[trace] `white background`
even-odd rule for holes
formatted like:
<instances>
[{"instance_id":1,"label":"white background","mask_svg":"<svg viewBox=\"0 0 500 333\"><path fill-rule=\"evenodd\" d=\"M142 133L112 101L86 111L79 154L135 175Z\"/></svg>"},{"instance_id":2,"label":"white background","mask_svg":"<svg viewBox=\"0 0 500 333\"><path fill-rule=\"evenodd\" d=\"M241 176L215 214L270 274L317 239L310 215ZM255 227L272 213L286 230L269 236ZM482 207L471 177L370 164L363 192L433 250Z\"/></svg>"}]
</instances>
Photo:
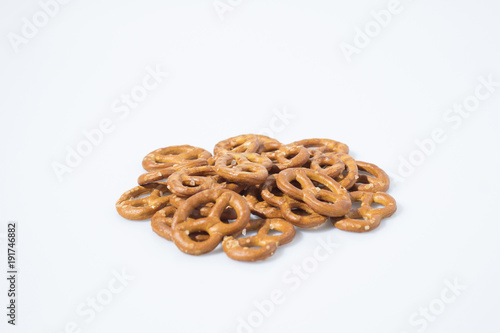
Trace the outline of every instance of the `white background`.
<instances>
[{"instance_id":1,"label":"white background","mask_svg":"<svg viewBox=\"0 0 500 333\"><path fill-rule=\"evenodd\" d=\"M1 267L6 272L6 222L18 221L18 319L16 327L6 324L7 281L0 282L1 332L63 332L71 321L78 327L66 332L237 332L240 320L255 320L243 332L499 332L500 289L498 193L500 86L463 119L446 121L447 110L473 97L482 77L500 82L499 4L492 1L400 1L399 12L348 60L340 49L343 42L355 45L356 31L376 22L370 13L388 8L388 1L329 2L325 1L235 1L221 19L212 1L73 1L65 5L17 49L8 40L42 9L36 0L24 0L0 4L0 94L0 156ZM263 262L249 264L232 261L220 250L201 257L188 256L152 232L149 222L132 222L119 217L113 204L123 192L134 186L142 171L141 158L155 148L186 143L210 150L218 141L237 134L262 132L267 130L284 143L311 137L332 138L349 144L354 158L375 163L391 173L393 183L389 192L397 199L399 211L373 232L362 234L345 233L328 224L318 230L300 230L294 242L280 249L275 256ZM64 173L60 182L53 169L54 162L65 164L68 149L74 149L86 139L83 132L95 129L103 119L110 119L114 127L70 173ZM149 66L170 73L139 105L124 117L113 111L113 103L142 83ZM116 272L124 271L134 278L93 317L76 313L91 298L104 295ZM268 300L273 289L284 292L284 301L263 317L253 302ZM314 265L314 250L329 236L339 245L325 260ZM439 127L447 138L424 156L415 142L429 139ZM296 284L289 281L291 268L307 263L310 273ZM467 287L445 305L440 299L443 292L451 297L446 281ZM273 127L276 110L285 110L294 117ZM438 314L424 321L417 311L431 305ZM400 170L402 163L411 157L417 162L411 173Z\"/></svg>"}]
</instances>

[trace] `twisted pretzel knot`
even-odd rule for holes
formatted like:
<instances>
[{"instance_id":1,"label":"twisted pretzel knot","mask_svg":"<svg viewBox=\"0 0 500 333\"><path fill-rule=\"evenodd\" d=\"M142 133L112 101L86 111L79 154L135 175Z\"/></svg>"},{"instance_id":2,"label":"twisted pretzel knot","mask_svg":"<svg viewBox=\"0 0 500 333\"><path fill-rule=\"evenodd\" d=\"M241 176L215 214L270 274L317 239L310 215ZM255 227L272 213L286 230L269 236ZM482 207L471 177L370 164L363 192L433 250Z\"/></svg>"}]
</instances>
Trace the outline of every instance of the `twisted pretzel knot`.
<instances>
[{"instance_id":1,"label":"twisted pretzel knot","mask_svg":"<svg viewBox=\"0 0 500 333\"><path fill-rule=\"evenodd\" d=\"M149 184L151 185L137 186L124 193L118 200L115 205L118 212L122 217L132 220L141 220L149 218L157 211L165 206L169 203L169 198L171 194L168 190L166 186L159 184ZM137 197L148 194L149 196L138 198Z\"/></svg>"},{"instance_id":2,"label":"twisted pretzel knot","mask_svg":"<svg viewBox=\"0 0 500 333\"><path fill-rule=\"evenodd\" d=\"M382 169L375 165L367 162L356 161L357 167L359 171L366 172L372 175L364 174L359 174L359 177L356 182L351 188L354 191L381 192L385 192L389 189L390 181L388 176Z\"/></svg>"},{"instance_id":3,"label":"twisted pretzel knot","mask_svg":"<svg viewBox=\"0 0 500 333\"><path fill-rule=\"evenodd\" d=\"M178 208L173 218L172 225L172 238L177 247L183 252L194 255L198 255L209 252L215 248L220 243L224 236L228 236L243 230L248 222L250 217L250 210L244 198L238 194L232 191L223 189L210 189L198 193L185 200L183 204ZM214 204L208 216L188 221L189 216L196 208L212 201ZM224 223L221 218L221 213L229 206L236 210L237 217L233 223ZM194 241L188 235L194 232L203 232L208 234L208 239L201 242Z\"/></svg>"},{"instance_id":4,"label":"twisted pretzel knot","mask_svg":"<svg viewBox=\"0 0 500 333\"><path fill-rule=\"evenodd\" d=\"M266 259L274 254L278 246L291 242L295 236L295 230L293 225L286 221L280 218L266 219L251 220L246 227L246 231L258 230L256 235L236 239L231 236L224 237L222 244L224 252L232 259L240 261L254 261ZM273 229L282 233L279 235L271 235L269 234Z\"/></svg>"},{"instance_id":5,"label":"twisted pretzel knot","mask_svg":"<svg viewBox=\"0 0 500 333\"><path fill-rule=\"evenodd\" d=\"M204 205L198 206L189 216L195 218L205 217L209 215L211 211L214 204L213 202L209 202ZM236 212L232 207L228 207L221 213L221 220L230 220L238 218ZM170 196L169 203L176 208L178 208L185 202L187 198L180 197L174 194Z\"/></svg>"},{"instance_id":6,"label":"twisted pretzel knot","mask_svg":"<svg viewBox=\"0 0 500 333\"><path fill-rule=\"evenodd\" d=\"M386 193L380 192L375 193L359 191L350 192L351 200L354 201L361 201L361 206L352 210L343 217L332 219L332 221L336 227L342 230L356 232L364 232L375 229L380 223L382 219L391 216L397 209L395 200L391 196ZM372 208L371 205L374 202L383 205L383 208Z\"/></svg>"},{"instance_id":7,"label":"twisted pretzel knot","mask_svg":"<svg viewBox=\"0 0 500 333\"><path fill-rule=\"evenodd\" d=\"M177 195L187 197L195 194L207 189L214 188L226 188L238 192L242 190L245 186L241 184L228 183L217 174L213 166L207 166L187 168L177 171L170 175L167 180L167 184L172 192Z\"/></svg>"},{"instance_id":8,"label":"twisted pretzel knot","mask_svg":"<svg viewBox=\"0 0 500 333\"><path fill-rule=\"evenodd\" d=\"M268 175L268 171L272 166L272 161L268 158L255 153L227 153L218 157L215 163L215 170L217 174L228 180L245 184L254 185L263 183L266 179Z\"/></svg>"},{"instance_id":9,"label":"twisted pretzel knot","mask_svg":"<svg viewBox=\"0 0 500 333\"><path fill-rule=\"evenodd\" d=\"M246 153L256 153L259 149L259 139L257 135L251 134L241 135L237 136L221 141L215 145L214 150L214 156L229 152L233 152L237 153L241 152Z\"/></svg>"},{"instance_id":10,"label":"twisted pretzel knot","mask_svg":"<svg viewBox=\"0 0 500 333\"><path fill-rule=\"evenodd\" d=\"M144 169L148 171L154 171L178 165L182 165L185 167L190 167L206 165L208 164L207 160L212 156L211 153L201 148L195 147L188 145L180 145L178 146L172 146L158 149L146 155L143 160L142 164Z\"/></svg>"},{"instance_id":11,"label":"twisted pretzel knot","mask_svg":"<svg viewBox=\"0 0 500 333\"><path fill-rule=\"evenodd\" d=\"M334 154L317 154L312 157L310 167L311 169L322 172L326 174L331 178L335 178L339 176L345 168L344 162L340 159L338 155Z\"/></svg>"},{"instance_id":12,"label":"twisted pretzel knot","mask_svg":"<svg viewBox=\"0 0 500 333\"><path fill-rule=\"evenodd\" d=\"M277 178L277 185L284 193L297 200L302 200L312 208L316 212L322 215L331 216L341 216L346 214L351 209L351 202L347 191L341 185L325 174L314 170L303 168L292 168L281 171ZM297 188L291 182L297 180L302 189ZM314 180L318 185L313 184Z\"/></svg>"},{"instance_id":13,"label":"twisted pretzel knot","mask_svg":"<svg viewBox=\"0 0 500 333\"><path fill-rule=\"evenodd\" d=\"M278 163L276 165L280 170L297 167L301 167L306 164L309 160L310 154L307 148L302 146L288 145L283 145L275 152L274 156ZM289 159L288 156L296 155Z\"/></svg>"},{"instance_id":14,"label":"twisted pretzel knot","mask_svg":"<svg viewBox=\"0 0 500 333\"><path fill-rule=\"evenodd\" d=\"M327 221L328 217L318 214L306 204L302 201L296 200L283 193L276 185L276 175L270 175L264 184L261 185L261 195L267 203L273 206L279 207L282 215L289 222L296 226L306 228L313 228L323 224Z\"/></svg>"},{"instance_id":15,"label":"twisted pretzel knot","mask_svg":"<svg viewBox=\"0 0 500 333\"><path fill-rule=\"evenodd\" d=\"M334 140L328 139L305 139L303 140L295 141L290 145L303 146L309 148L310 154L313 155L320 153L333 152L343 153L347 154L350 150L346 144Z\"/></svg>"}]
</instances>

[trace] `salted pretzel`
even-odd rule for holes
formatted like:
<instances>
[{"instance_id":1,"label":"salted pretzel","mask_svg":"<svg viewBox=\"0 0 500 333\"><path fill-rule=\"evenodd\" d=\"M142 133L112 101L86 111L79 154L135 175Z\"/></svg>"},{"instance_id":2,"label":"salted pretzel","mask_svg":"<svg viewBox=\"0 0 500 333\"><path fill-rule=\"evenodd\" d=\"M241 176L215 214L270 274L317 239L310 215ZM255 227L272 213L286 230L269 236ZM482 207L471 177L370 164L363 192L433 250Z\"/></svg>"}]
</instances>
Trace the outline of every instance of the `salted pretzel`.
<instances>
[{"instance_id":1,"label":"salted pretzel","mask_svg":"<svg viewBox=\"0 0 500 333\"><path fill-rule=\"evenodd\" d=\"M266 157L260 155L256 153L227 153L219 156L215 164L215 170L217 174L230 181L251 185L255 185L263 183L266 179L268 175L268 171L272 166L272 161Z\"/></svg>"},{"instance_id":2,"label":"salted pretzel","mask_svg":"<svg viewBox=\"0 0 500 333\"><path fill-rule=\"evenodd\" d=\"M179 249L184 252L193 255L200 255L212 251L220 243L224 236L228 236L243 230L249 221L250 217L250 210L246 201L242 196L232 191L223 189L210 189L198 193L187 199L177 210L173 218L172 225L172 237L174 242ZM211 202L214 203L208 216L189 221L190 214L198 207ZM229 206L236 211L237 217L232 223L224 223L221 218L221 214ZM209 235L205 241L199 242L190 238L189 234L195 232L203 232Z\"/></svg>"},{"instance_id":3,"label":"salted pretzel","mask_svg":"<svg viewBox=\"0 0 500 333\"><path fill-rule=\"evenodd\" d=\"M214 156L229 152L242 153L256 153L259 149L259 139L256 135L252 134L245 135L241 135L237 136L221 141L215 145L214 150Z\"/></svg>"},{"instance_id":4,"label":"salted pretzel","mask_svg":"<svg viewBox=\"0 0 500 333\"><path fill-rule=\"evenodd\" d=\"M157 184L149 184L151 185L137 186L127 191L120 197L116 203L116 208L119 214L123 217L132 220L141 220L149 218L157 211L168 204L171 193L165 185ZM149 194L148 196L137 198L140 196L146 195Z\"/></svg>"},{"instance_id":5,"label":"salted pretzel","mask_svg":"<svg viewBox=\"0 0 500 333\"><path fill-rule=\"evenodd\" d=\"M172 232L171 228L173 217L177 209L173 206L168 206L156 212L153 216L151 220L151 225L154 232L160 236L172 242ZM189 234L190 238L196 241L204 241L208 239L208 234L200 232L194 232ZM192 221L192 218L188 218L188 221Z\"/></svg>"},{"instance_id":6,"label":"salted pretzel","mask_svg":"<svg viewBox=\"0 0 500 333\"><path fill-rule=\"evenodd\" d=\"M351 202L347 191L337 182L325 174L314 170L303 168L290 168L280 172L276 178L278 187L286 194L291 197L298 200L302 200L312 208L316 212L322 215L329 216L341 216L346 214L351 209ZM291 183L294 181L300 182L301 190ZM317 183L316 186L313 181Z\"/></svg>"},{"instance_id":7,"label":"salted pretzel","mask_svg":"<svg viewBox=\"0 0 500 333\"><path fill-rule=\"evenodd\" d=\"M340 175L345 168L344 162L334 153L328 154L317 154L311 158L310 169L322 172L328 175L329 177L334 178Z\"/></svg>"},{"instance_id":8,"label":"salted pretzel","mask_svg":"<svg viewBox=\"0 0 500 333\"><path fill-rule=\"evenodd\" d=\"M336 177L333 179L336 181L343 187L348 190L355 184L359 177L358 168L356 162L350 155L342 153L338 153L334 155L337 156L344 163L345 169Z\"/></svg>"},{"instance_id":9,"label":"salted pretzel","mask_svg":"<svg viewBox=\"0 0 500 333\"><path fill-rule=\"evenodd\" d=\"M282 145L274 154L274 156L277 161L276 165L280 170L297 167L301 167L306 164L309 160L310 154L307 148L302 146L292 145ZM292 159L288 157L293 156Z\"/></svg>"},{"instance_id":10,"label":"salted pretzel","mask_svg":"<svg viewBox=\"0 0 500 333\"><path fill-rule=\"evenodd\" d=\"M177 171L168 177L167 184L172 192L177 195L187 197L207 189L214 188L225 188L239 192L245 187L245 185L228 182L217 174L213 166L207 166L187 168Z\"/></svg>"},{"instance_id":11,"label":"salted pretzel","mask_svg":"<svg viewBox=\"0 0 500 333\"><path fill-rule=\"evenodd\" d=\"M281 218L282 216L280 209L276 207L271 205L262 198L260 188L256 185L251 185L244 190L242 194L246 200L252 213L262 218Z\"/></svg>"},{"instance_id":12,"label":"salted pretzel","mask_svg":"<svg viewBox=\"0 0 500 333\"><path fill-rule=\"evenodd\" d=\"M361 205L360 207L352 210L343 217L332 218L332 221L336 227L344 231L359 232L365 232L377 228L383 218L389 217L393 215L397 208L395 200L391 196L386 193L380 192L375 193L359 191L350 192L350 197L353 202L360 201ZM372 208L371 205L373 202L383 205L383 208Z\"/></svg>"},{"instance_id":13,"label":"salted pretzel","mask_svg":"<svg viewBox=\"0 0 500 333\"><path fill-rule=\"evenodd\" d=\"M356 161L357 166L359 175L359 177L356 182L351 188L350 190L356 191L379 192L386 192L389 188L390 184L390 180L387 174L380 168L374 164L368 163L366 162ZM368 173L370 174L359 173L359 171Z\"/></svg>"},{"instance_id":14,"label":"salted pretzel","mask_svg":"<svg viewBox=\"0 0 500 333\"><path fill-rule=\"evenodd\" d=\"M274 254L278 246L291 242L295 236L295 229L292 224L280 218L266 219L251 220L246 227L246 231L252 231L257 230L257 234L253 236L238 238L236 239L231 236L224 237L222 244L224 252L232 259L240 261L247 261L251 262L268 258ZM271 230L275 230L282 233L279 235L270 235Z\"/></svg>"},{"instance_id":15,"label":"salted pretzel","mask_svg":"<svg viewBox=\"0 0 500 333\"><path fill-rule=\"evenodd\" d=\"M349 150L348 146L345 144L334 140L328 139L322 139L317 138L313 139L306 139L293 142L291 145L303 146L309 149L312 156L318 153L335 152L348 154Z\"/></svg>"},{"instance_id":16,"label":"salted pretzel","mask_svg":"<svg viewBox=\"0 0 500 333\"><path fill-rule=\"evenodd\" d=\"M191 213L191 217L197 218L209 215L214 204L215 203L209 202L206 204L198 207ZM221 220L230 220L238 218L236 212L232 207L227 207L221 215ZM183 198L174 194L170 196L169 203L176 208L178 208L185 202L187 198Z\"/></svg>"},{"instance_id":17,"label":"salted pretzel","mask_svg":"<svg viewBox=\"0 0 500 333\"><path fill-rule=\"evenodd\" d=\"M259 148L257 152L263 156L267 157L272 160L274 159L274 154L283 144L277 140L263 135L256 135L259 140Z\"/></svg>"},{"instance_id":18,"label":"salted pretzel","mask_svg":"<svg viewBox=\"0 0 500 333\"><path fill-rule=\"evenodd\" d=\"M141 185L155 183L167 185L166 181L170 175L177 171L183 170L189 166L181 164L145 173L139 176L138 180L138 184Z\"/></svg>"},{"instance_id":19,"label":"salted pretzel","mask_svg":"<svg viewBox=\"0 0 500 333\"><path fill-rule=\"evenodd\" d=\"M260 184L262 198L269 204L273 206L279 207L282 215L285 219L296 226L306 228L313 228L323 224L327 221L328 217L318 214L302 201L296 200L283 193L276 185L276 175L270 175L266 181L261 186Z\"/></svg>"},{"instance_id":20,"label":"salted pretzel","mask_svg":"<svg viewBox=\"0 0 500 333\"><path fill-rule=\"evenodd\" d=\"M188 145L179 145L177 146L172 146L158 149L153 151L145 156L142 163L143 168L147 171L154 171L177 165L182 165L186 167L190 167L206 165L208 164L207 159L211 157L211 153L201 148L195 147Z\"/></svg>"}]
</instances>

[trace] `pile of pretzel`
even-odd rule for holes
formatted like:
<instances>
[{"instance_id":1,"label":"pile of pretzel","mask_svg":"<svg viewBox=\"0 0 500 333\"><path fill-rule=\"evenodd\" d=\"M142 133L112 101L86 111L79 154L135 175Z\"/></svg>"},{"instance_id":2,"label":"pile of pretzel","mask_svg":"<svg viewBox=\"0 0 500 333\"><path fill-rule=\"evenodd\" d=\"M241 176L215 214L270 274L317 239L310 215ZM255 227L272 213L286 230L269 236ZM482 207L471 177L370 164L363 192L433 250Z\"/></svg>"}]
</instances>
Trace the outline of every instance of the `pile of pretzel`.
<instances>
[{"instance_id":1,"label":"pile of pretzel","mask_svg":"<svg viewBox=\"0 0 500 333\"><path fill-rule=\"evenodd\" d=\"M364 232L375 229L383 219L392 215L396 210L395 200L386 193L389 187L389 179L386 173L376 165L355 160L348 155L349 149L345 144L329 139L307 139L285 144L266 136L249 134L237 136L220 142L215 145L213 154L201 148L185 145L160 148L148 154L141 163L147 172L138 178L139 185L124 193L116 203L117 212L126 219L141 220L150 218L153 231L163 238L173 241L180 250L191 255L199 255L212 251L222 242L222 248L230 258L241 261L254 261L264 259L274 254L278 246L291 242L295 235L295 227L312 228L322 225L330 218L335 227L345 231ZM374 203L383 206L379 208L371 207Z\"/></svg>"}]
</instances>

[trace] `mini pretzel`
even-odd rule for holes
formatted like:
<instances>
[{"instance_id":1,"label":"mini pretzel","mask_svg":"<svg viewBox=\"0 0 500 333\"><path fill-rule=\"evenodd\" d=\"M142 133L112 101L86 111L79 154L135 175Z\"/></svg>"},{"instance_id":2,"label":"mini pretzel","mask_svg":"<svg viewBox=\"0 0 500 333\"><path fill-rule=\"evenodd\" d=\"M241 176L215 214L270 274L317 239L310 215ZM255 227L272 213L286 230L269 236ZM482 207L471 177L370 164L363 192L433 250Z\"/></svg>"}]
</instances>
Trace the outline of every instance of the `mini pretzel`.
<instances>
[{"instance_id":1,"label":"mini pretzel","mask_svg":"<svg viewBox=\"0 0 500 333\"><path fill-rule=\"evenodd\" d=\"M359 178L357 165L356 162L349 154L339 153L335 155L340 158L344 164L345 168L343 172L333 179L346 189L350 189L356 182Z\"/></svg>"},{"instance_id":2,"label":"mini pretzel","mask_svg":"<svg viewBox=\"0 0 500 333\"><path fill-rule=\"evenodd\" d=\"M157 211L167 205L169 201L169 196L171 195L166 186L157 184L150 184L152 185L137 186L129 190L122 195L116 203L116 208L119 214L123 217L132 220L141 220L149 218ZM148 197L136 198L140 196L149 193Z\"/></svg>"},{"instance_id":3,"label":"mini pretzel","mask_svg":"<svg viewBox=\"0 0 500 333\"><path fill-rule=\"evenodd\" d=\"M310 154L307 148L302 146L290 145L282 145L275 153L275 157L277 161L277 167L281 170L289 168L297 167L301 167L309 161ZM296 155L290 159L288 157L292 155Z\"/></svg>"},{"instance_id":4,"label":"mini pretzel","mask_svg":"<svg viewBox=\"0 0 500 333\"><path fill-rule=\"evenodd\" d=\"M343 170L345 169L345 165L343 161L335 154L317 154L312 157L310 167L311 169L322 172L328 175L329 177L334 178L340 175Z\"/></svg>"},{"instance_id":5,"label":"mini pretzel","mask_svg":"<svg viewBox=\"0 0 500 333\"><path fill-rule=\"evenodd\" d=\"M317 153L334 152L343 153L347 154L350 150L346 144L334 140L328 139L319 139L306 139L294 142L290 145L296 145L303 146L309 149L312 156Z\"/></svg>"},{"instance_id":6,"label":"mini pretzel","mask_svg":"<svg viewBox=\"0 0 500 333\"><path fill-rule=\"evenodd\" d=\"M359 174L359 178L358 178L356 183L352 186L351 190L357 191L378 192L385 192L389 189L390 181L388 175L380 168L374 164L368 163L366 162L356 161L357 166L358 170L366 172L372 175L363 174Z\"/></svg>"},{"instance_id":7,"label":"mini pretzel","mask_svg":"<svg viewBox=\"0 0 500 333\"><path fill-rule=\"evenodd\" d=\"M144 169L148 171L154 171L177 165L182 165L188 167L200 166L208 164L207 159L211 157L211 153L201 148L195 147L188 145L180 145L178 146L172 146L158 149L145 156L142 163Z\"/></svg>"},{"instance_id":8,"label":"mini pretzel","mask_svg":"<svg viewBox=\"0 0 500 333\"><path fill-rule=\"evenodd\" d=\"M297 200L302 200L310 206L313 210L322 215L331 216L341 216L346 214L351 209L351 202L348 193L341 185L325 174L314 170L303 168L292 168L281 171L278 175L277 180L277 185L284 193ZM295 180L301 184L302 190L296 187L291 183ZM314 181L327 188L327 190L314 185L313 182Z\"/></svg>"},{"instance_id":9,"label":"mini pretzel","mask_svg":"<svg viewBox=\"0 0 500 333\"><path fill-rule=\"evenodd\" d=\"M262 198L260 189L256 185L252 185L247 188L243 193L243 195L247 202L252 213L260 217L265 218L281 218L282 216L280 209L275 207L271 205Z\"/></svg>"},{"instance_id":10,"label":"mini pretzel","mask_svg":"<svg viewBox=\"0 0 500 333\"><path fill-rule=\"evenodd\" d=\"M181 164L179 165L173 166L142 174L138 179L138 184L141 185L156 183L160 184L167 185L166 181L170 175L177 171L183 170L188 166Z\"/></svg>"},{"instance_id":11,"label":"mini pretzel","mask_svg":"<svg viewBox=\"0 0 500 333\"><path fill-rule=\"evenodd\" d=\"M172 225L172 238L177 247L183 252L194 255L198 255L212 251L220 242L224 236L228 236L243 230L249 221L250 217L250 210L244 198L238 194L232 191L223 189L210 189L198 193L187 199L177 210L173 218ZM208 216L188 221L188 217L196 208L212 201L214 204ZM224 223L221 219L221 215L228 206L232 207L236 211L237 217L233 223ZM207 240L200 242L190 239L189 234L195 232L207 232L209 236Z\"/></svg>"},{"instance_id":12,"label":"mini pretzel","mask_svg":"<svg viewBox=\"0 0 500 333\"><path fill-rule=\"evenodd\" d=\"M197 218L209 215L213 206L213 202L209 202L203 206L197 207L195 211L192 212L190 216L194 218ZM235 210L229 207L224 210L221 216L221 220L229 220L236 219L237 215ZM170 196L170 204L176 208L178 208L187 200L174 194Z\"/></svg>"},{"instance_id":13,"label":"mini pretzel","mask_svg":"<svg viewBox=\"0 0 500 333\"><path fill-rule=\"evenodd\" d=\"M258 137L259 141L259 148L257 152L263 156L267 157L272 160L274 159L274 154L283 144L278 141L278 140L262 135L255 135Z\"/></svg>"},{"instance_id":14,"label":"mini pretzel","mask_svg":"<svg viewBox=\"0 0 500 333\"><path fill-rule=\"evenodd\" d=\"M176 211L176 208L172 206L168 206L156 212L153 216L151 221L151 225L154 232L160 236L172 242L172 232L171 228L172 222L173 217ZM208 239L208 235L203 233L190 233L190 238L196 241L203 241ZM194 219L188 218L188 221L192 221Z\"/></svg>"},{"instance_id":15,"label":"mini pretzel","mask_svg":"<svg viewBox=\"0 0 500 333\"><path fill-rule=\"evenodd\" d=\"M236 239L231 236L225 237L222 243L224 252L232 259L240 261L252 261L263 260L273 255L279 245L283 245L292 241L295 236L295 230L292 224L280 218L273 219L267 219L251 220L247 226L245 231L258 230L256 235ZM282 233L279 235L269 235L270 230L275 230Z\"/></svg>"},{"instance_id":16,"label":"mini pretzel","mask_svg":"<svg viewBox=\"0 0 500 333\"><path fill-rule=\"evenodd\" d=\"M263 183L266 179L268 175L268 171L272 166L272 161L267 158L255 153L226 153L218 158L215 164L215 170L219 175L228 180L231 181L245 184L254 185Z\"/></svg>"},{"instance_id":17,"label":"mini pretzel","mask_svg":"<svg viewBox=\"0 0 500 333\"><path fill-rule=\"evenodd\" d=\"M383 218L390 217L397 209L395 200L388 194L381 192L376 193L359 191L350 192L351 200L353 201L361 201L361 207L352 210L343 217L332 219L332 221L336 227L344 231L361 232L365 232L377 228ZM382 208L372 208L371 205L373 202L386 206Z\"/></svg>"},{"instance_id":18,"label":"mini pretzel","mask_svg":"<svg viewBox=\"0 0 500 333\"><path fill-rule=\"evenodd\" d=\"M259 140L257 136L252 134L246 135L241 135L234 137L221 141L215 145L214 150L214 156L229 152L242 153L240 152L249 153L254 153L258 151L259 147Z\"/></svg>"},{"instance_id":19,"label":"mini pretzel","mask_svg":"<svg viewBox=\"0 0 500 333\"><path fill-rule=\"evenodd\" d=\"M270 175L264 184L261 185L261 195L264 199L267 202L271 205L279 207L282 215L285 219L296 226L306 228L313 228L323 224L327 221L327 217L319 214L312 210L308 205L301 201L296 200L283 193L276 185L276 175Z\"/></svg>"}]
</instances>

